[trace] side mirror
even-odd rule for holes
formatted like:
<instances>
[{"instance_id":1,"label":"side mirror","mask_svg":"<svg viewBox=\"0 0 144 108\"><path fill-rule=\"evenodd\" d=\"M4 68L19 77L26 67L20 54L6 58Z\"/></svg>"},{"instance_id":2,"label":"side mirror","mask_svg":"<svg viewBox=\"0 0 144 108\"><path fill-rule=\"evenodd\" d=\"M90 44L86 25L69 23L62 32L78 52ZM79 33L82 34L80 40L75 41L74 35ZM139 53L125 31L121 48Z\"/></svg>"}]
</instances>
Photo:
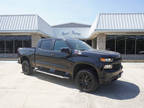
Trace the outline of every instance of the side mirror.
<instances>
[{"instance_id":1,"label":"side mirror","mask_svg":"<svg viewBox=\"0 0 144 108\"><path fill-rule=\"evenodd\" d=\"M61 52L68 54L71 54L71 49L67 47L63 48L61 48Z\"/></svg>"}]
</instances>

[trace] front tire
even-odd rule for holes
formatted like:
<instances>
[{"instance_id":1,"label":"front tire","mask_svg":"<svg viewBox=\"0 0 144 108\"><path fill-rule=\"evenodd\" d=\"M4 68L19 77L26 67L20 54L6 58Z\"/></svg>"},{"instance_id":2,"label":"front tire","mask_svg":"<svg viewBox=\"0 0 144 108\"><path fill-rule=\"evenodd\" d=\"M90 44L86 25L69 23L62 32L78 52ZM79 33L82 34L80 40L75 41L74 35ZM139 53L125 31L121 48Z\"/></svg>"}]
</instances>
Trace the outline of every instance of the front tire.
<instances>
[{"instance_id":1,"label":"front tire","mask_svg":"<svg viewBox=\"0 0 144 108\"><path fill-rule=\"evenodd\" d=\"M27 75L31 75L33 71L33 70L29 62L27 61L29 60L24 60L22 63L22 67L23 73Z\"/></svg>"},{"instance_id":2,"label":"front tire","mask_svg":"<svg viewBox=\"0 0 144 108\"><path fill-rule=\"evenodd\" d=\"M82 70L80 70L77 74L75 78L75 82L79 90L86 92L91 92L95 91L98 87L99 86L97 77L94 73L93 71L86 69Z\"/></svg>"}]
</instances>

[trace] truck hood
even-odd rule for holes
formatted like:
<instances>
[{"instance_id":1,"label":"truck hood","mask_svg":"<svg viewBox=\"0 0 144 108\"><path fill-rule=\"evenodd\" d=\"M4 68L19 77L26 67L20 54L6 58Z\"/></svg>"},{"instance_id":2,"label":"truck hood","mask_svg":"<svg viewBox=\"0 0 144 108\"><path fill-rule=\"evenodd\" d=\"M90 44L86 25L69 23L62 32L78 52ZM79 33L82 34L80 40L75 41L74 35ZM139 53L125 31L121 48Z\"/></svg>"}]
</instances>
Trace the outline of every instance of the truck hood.
<instances>
[{"instance_id":1,"label":"truck hood","mask_svg":"<svg viewBox=\"0 0 144 108\"><path fill-rule=\"evenodd\" d=\"M101 50L92 49L88 50L82 51L82 54L90 56L90 55L104 57L109 57L120 58L120 53L114 52L113 51Z\"/></svg>"}]
</instances>

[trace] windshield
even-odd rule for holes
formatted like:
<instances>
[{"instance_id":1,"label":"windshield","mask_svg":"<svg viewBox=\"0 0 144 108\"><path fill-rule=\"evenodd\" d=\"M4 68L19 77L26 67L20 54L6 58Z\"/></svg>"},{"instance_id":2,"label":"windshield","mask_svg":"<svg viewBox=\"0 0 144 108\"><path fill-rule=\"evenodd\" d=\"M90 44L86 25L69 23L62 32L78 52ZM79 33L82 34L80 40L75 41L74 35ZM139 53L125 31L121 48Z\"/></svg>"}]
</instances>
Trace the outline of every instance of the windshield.
<instances>
[{"instance_id":1,"label":"windshield","mask_svg":"<svg viewBox=\"0 0 144 108\"><path fill-rule=\"evenodd\" d=\"M92 48L87 44L84 42L80 40L67 40L71 47L76 50L88 50Z\"/></svg>"}]
</instances>

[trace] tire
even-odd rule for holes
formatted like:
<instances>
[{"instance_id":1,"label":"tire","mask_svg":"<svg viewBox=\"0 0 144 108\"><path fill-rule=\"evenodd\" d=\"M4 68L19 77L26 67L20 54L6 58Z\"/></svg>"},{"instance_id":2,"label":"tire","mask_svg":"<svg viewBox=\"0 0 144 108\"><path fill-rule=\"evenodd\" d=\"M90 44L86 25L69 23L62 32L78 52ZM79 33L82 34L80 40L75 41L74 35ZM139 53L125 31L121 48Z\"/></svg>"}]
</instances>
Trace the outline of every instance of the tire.
<instances>
[{"instance_id":1,"label":"tire","mask_svg":"<svg viewBox=\"0 0 144 108\"><path fill-rule=\"evenodd\" d=\"M23 73L27 75L31 75L33 71L33 70L29 62L27 61L29 60L24 60L22 63L22 67Z\"/></svg>"},{"instance_id":2,"label":"tire","mask_svg":"<svg viewBox=\"0 0 144 108\"><path fill-rule=\"evenodd\" d=\"M86 92L94 92L99 86L98 80L96 76L93 72L93 71L86 69L82 70L80 70L76 75L75 79L75 83L79 90Z\"/></svg>"}]
</instances>

